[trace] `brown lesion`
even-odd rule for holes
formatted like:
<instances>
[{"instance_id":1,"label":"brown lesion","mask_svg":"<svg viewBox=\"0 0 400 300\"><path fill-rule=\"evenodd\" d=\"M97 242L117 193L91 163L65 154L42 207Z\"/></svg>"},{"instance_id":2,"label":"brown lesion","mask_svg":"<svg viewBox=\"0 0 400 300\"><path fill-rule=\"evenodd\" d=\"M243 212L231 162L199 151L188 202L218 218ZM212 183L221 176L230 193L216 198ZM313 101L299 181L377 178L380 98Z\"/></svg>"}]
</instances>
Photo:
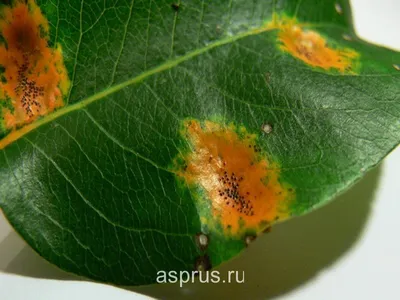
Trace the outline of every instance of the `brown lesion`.
<instances>
[{"instance_id":1,"label":"brown lesion","mask_svg":"<svg viewBox=\"0 0 400 300\"><path fill-rule=\"evenodd\" d=\"M0 45L0 64L4 69L5 80L0 84L1 94L0 101L11 100L12 109L3 106L2 112L5 128L12 129L31 122L38 118L51 112L56 108L64 105L63 98L67 93L70 84L64 63L60 46L53 48L49 47L49 24L40 9L33 0L24 1L18 0L11 6L3 7L1 13L0 28L4 43Z\"/></svg>"},{"instance_id":2,"label":"brown lesion","mask_svg":"<svg viewBox=\"0 0 400 300\"><path fill-rule=\"evenodd\" d=\"M177 170L177 174L191 186L198 186L205 192L206 198L200 197L198 205L201 212L211 204L211 220L203 214L201 222L209 224L218 221L226 231L235 234L250 229L260 232L276 220L288 217L288 205L294 195L280 181L279 166L267 159L266 154L258 145L256 135L248 133L244 127L237 128L232 125L227 126L209 121L202 123L196 120L190 120L185 122L183 135L187 138L192 148L184 157L184 166Z\"/></svg>"},{"instance_id":3,"label":"brown lesion","mask_svg":"<svg viewBox=\"0 0 400 300\"><path fill-rule=\"evenodd\" d=\"M296 19L285 17L274 16L273 22L267 24L267 27L271 29L278 29L278 38L280 43L280 47L283 51L287 52L311 66L321 68L325 70L333 69L343 73L347 72L354 73L359 55L357 52L351 49L335 47L329 45L326 39L314 30L308 29L308 25L299 23Z\"/></svg>"}]
</instances>

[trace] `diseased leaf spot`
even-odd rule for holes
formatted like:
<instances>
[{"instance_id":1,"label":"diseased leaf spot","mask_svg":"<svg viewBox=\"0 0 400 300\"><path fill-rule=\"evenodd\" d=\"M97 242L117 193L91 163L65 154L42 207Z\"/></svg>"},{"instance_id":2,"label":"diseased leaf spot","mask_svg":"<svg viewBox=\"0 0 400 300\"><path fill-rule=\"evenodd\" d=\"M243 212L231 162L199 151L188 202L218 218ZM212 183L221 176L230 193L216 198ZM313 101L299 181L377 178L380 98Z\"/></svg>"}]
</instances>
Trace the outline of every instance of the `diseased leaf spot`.
<instances>
[{"instance_id":1,"label":"diseased leaf spot","mask_svg":"<svg viewBox=\"0 0 400 300\"><path fill-rule=\"evenodd\" d=\"M208 255L204 255L197 258L195 264L195 270L201 272L207 271L211 269L212 267L210 259Z\"/></svg>"},{"instance_id":2,"label":"diseased leaf spot","mask_svg":"<svg viewBox=\"0 0 400 300\"><path fill-rule=\"evenodd\" d=\"M263 233L270 233L272 229L272 228L273 227L270 226L266 227L263 231Z\"/></svg>"},{"instance_id":3,"label":"diseased leaf spot","mask_svg":"<svg viewBox=\"0 0 400 300\"><path fill-rule=\"evenodd\" d=\"M396 70L400 71L400 64L393 64L393 66Z\"/></svg>"},{"instance_id":4,"label":"diseased leaf spot","mask_svg":"<svg viewBox=\"0 0 400 300\"><path fill-rule=\"evenodd\" d=\"M188 141L191 147L177 165L177 173L194 191L199 188L202 192L198 195L198 208L203 225L217 228L216 224L222 225L223 231L235 234L242 233L249 229L260 232L269 224L278 218L288 218L288 205L295 193L290 191L281 182L278 164L271 162L258 144L256 135L248 133L244 127L237 128L233 125L221 125L215 122L207 121L201 123L195 120L189 120L184 123L183 135Z\"/></svg>"},{"instance_id":5,"label":"diseased leaf spot","mask_svg":"<svg viewBox=\"0 0 400 300\"><path fill-rule=\"evenodd\" d=\"M273 128L271 124L267 123L263 123L261 127L261 129L264 134L268 134L272 133Z\"/></svg>"},{"instance_id":6,"label":"diseased leaf spot","mask_svg":"<svg viewBox=\"0 0 400 300\"><path fill-rule=\"evenodd\" d=\"M207 249L209 242L209 237L203 233L198 233L200 234L196 235L196 241L199 248L203 251L206 249Z\"/></svg>"},{"instance_id":7,"label":"diseased leaf spot","mask_svg":"<svg viewBox=\"0 0 400 300\"><path fill-rule=\"evenodd\" d=\"M267 72L266 74L265 72L265 78L264 76L265 80L265 81L268 85L270 83L271 79L271 73Z\"/></svg>"},{"instance_id":8,"label":"diseased leaf spot","mask_svg":"<svg viewBox=\"0 0 400 300\"><path fill-rule=\"evenodd\" d=\"M245 238L245 242L246 246L249 246L256 238L256 236L254 235L246 235Z\"/></svg>"},{"instance_id":9,"label":"diseased leaf spot","mask_svg":"<svg viewBox=\"0 0 400 300\"><path fill-rule=\"evenodd\" d=\"M175 12L179 12L180 8L180 5L176 3L172 3L171 6L171 7Z\"/></svg>"},{"instance_id":10,"label":"diseased leaf spot","mask_svg":"<svg viewBox=\"0 0 400 300\"><path fill-rule=\"evenodd\" d=\"M339 3L335 3L335 9L338 14L342 14L343 13L343 9L341 5Z\"/></svg>"},{"instance_id":11,"label":"diseased leaf spot","mask_svg":"<svg viewBox=\"0 0 400 300\"><path fill-rule=\"evenodd\" d=\"M348 34L343 34L342 36L344 40L351 41L353 40L352 36Z\"/></svg>"},{"instance_id":12,"label":"diseased leaf spot","mask_svg":"<svg viewBox=\"0 0 400 300\"><path fill-rule=\"evenodd\" d=\"M307 29L305 24L298 23L295 19L286 17L274 17L273 22L267 26L270 28L275 28L279 30L278 35L281 50L282 50L301 60L308 65L326 70L334 69L342 73L348 72L353 73L359 56L357 52L351 49L341 49L328 45L328 42L317 32L313 30Z\"/></svg>"},{"instance_id":13,"label":"diseased leaf spot","mask_svg":"<svg viewBox=\"0 0 400 300\"><path fill-rule=\"evenodd\" d=\"M5 128L12 129L33 121L39 117L48 114L58 107L63 106L63 97L67 94L70 84L64 64L60 45L55 49L50 48L48 44L49 25L40 9L33 0L24 1L18 0L11 6L2 7L0 25L1 34L5 42L0 45L0 64L4 69L5 80L0 83L0 102L10 97L13 109L6 108L2 110Z\"/></svg>"}]
</instances>

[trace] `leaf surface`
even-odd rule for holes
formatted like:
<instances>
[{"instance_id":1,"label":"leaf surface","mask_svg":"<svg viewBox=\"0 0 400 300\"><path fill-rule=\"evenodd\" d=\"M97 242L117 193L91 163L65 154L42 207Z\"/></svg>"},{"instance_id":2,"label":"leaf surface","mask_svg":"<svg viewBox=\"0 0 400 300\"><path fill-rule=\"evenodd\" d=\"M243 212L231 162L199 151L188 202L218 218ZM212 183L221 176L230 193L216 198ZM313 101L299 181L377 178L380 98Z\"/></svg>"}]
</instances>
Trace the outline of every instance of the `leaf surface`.
<instances>
[{"instance_id":1,"label":"leaf surface","mask_svg":"<svg viewBox=\"0 0 400 300\"><path fill-rule=\"evenodd\" d=\"M323 204L348 187L378 162L400 142L400 53L363 42L354 34L348 2L327 0L223 1L183 1L172 4L168 1L127 0L111 1L14 1L0 7L0 76L0 206L11 224L40 255L65 270L97 280L126 285L154 284L159 270L193 270L214 267L238 254L258 235L275 223L303 214Z\"/></svg>"}]
</instances>

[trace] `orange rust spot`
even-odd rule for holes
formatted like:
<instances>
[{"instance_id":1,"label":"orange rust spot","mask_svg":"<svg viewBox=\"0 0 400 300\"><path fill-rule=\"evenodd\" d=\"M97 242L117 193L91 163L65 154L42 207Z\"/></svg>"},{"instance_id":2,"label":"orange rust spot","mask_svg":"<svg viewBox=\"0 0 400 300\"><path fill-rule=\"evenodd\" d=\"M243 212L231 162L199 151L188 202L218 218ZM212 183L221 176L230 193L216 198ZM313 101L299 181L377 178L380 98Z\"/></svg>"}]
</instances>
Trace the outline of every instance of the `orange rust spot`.
<instances>
[{"instance_id":1,"label":"orange rust spot","mask_svg":"<svg viewBox=\"0 0 400 300\"><path fill-rule=\"evenodd\" d=\"M350 49L335 49L328 46L327 42L320 34L315 31L304 28L307 24L300 24L294 19L283 17L278 20L275 16L273 23L268 25L269 28L279 29L278 37L281 43L281 49L289 53L309 65L327 70L331 69L335 69L343 73L350 71L354 68L355 59L359 56L358 53Z\"/></svg>"},{"instance_id":2,"label":"orange rust spot","mask_svg":"<svg viewBox=\"0 0 400 300\"><path fill-rule=\"evenodd\" d=\"M14 111L3 110L3 116L5 127L10 129L31 122L40 116L48 114L58 107L63 106L63 96L67 94L70 83L64 64L60 45L55 49L49 48L48 41L49 26L47 21L33 0L24 1L18 0L10 7L3 7L1 12L0 31L6 43L0 45L0 64L4 69L5 83L0 83L1 96L0 101L10 98Z\"/></svg>"},{"instance_id":3,"label":"orange rust spot","mask_svg":"<svg viewBox=\"0 0 400 300\"><path fill-rule=\"evenodd\" d=\"M14 127L17 121L16 120L15 115L10 112L11 111L7 109L3 109L3 114L6 128L10 128Z\"/></svg>"},{"instance_id":4,"label":"orange rust spot","mask_svg":"<svg viewBox=\"0 0 400 300\"><path fill-rule=\"evenodd\" d=\"M186 121L184 134L188 139L193 149L184 158L185 166L176 173L190 185L200 187L211 202L212 210L211 214L212 218L211 223L208 217L202 216L200 222L209 224L219 220L225 230L229 230L234 234L247 229L253 229L257 232L261 232L269 224L279 219L288 217L288 204L292 195L279 180L279 169L276 164L267 160L256 143L256 136L247 133L244 127L237 129L232 125L224 126L208 121L204 122L203 126L197 121ZM199 212L209 207L209 202L203 197L199 202Z\"/></svg>"}]
</instances>

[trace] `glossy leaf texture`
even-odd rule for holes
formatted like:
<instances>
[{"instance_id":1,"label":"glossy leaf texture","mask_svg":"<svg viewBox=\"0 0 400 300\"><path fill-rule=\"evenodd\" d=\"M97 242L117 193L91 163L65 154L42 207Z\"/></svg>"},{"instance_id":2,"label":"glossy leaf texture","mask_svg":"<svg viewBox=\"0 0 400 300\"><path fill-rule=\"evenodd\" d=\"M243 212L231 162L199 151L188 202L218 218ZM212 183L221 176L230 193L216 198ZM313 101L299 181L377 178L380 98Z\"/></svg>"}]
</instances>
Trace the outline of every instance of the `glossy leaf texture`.
<instances>
[{"instance_id":1,"label":"glossy leaf texture","mask_svg":"<svg viewBox=\"0 0 400 300\"><path fill-rule=\"evenodd\" d=\"M0 207L12 225L39 254L60 268L95 280L125 285L137 285L155 283L158 271L207 269L216 266L240 253L251 240L275 223L303 214L325 203L356 181L400 142L400 53L361 41L354 33L349 3L345 0L181 1L116 0L104 1L14 1L1 5L0 92Z\"/></svg>"}]
</instances>

